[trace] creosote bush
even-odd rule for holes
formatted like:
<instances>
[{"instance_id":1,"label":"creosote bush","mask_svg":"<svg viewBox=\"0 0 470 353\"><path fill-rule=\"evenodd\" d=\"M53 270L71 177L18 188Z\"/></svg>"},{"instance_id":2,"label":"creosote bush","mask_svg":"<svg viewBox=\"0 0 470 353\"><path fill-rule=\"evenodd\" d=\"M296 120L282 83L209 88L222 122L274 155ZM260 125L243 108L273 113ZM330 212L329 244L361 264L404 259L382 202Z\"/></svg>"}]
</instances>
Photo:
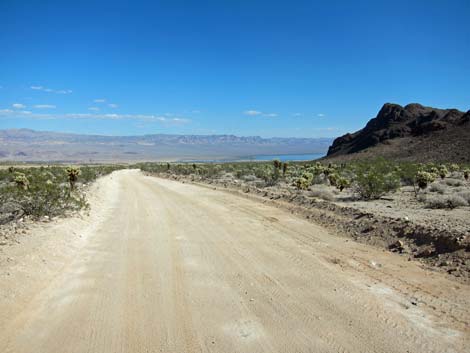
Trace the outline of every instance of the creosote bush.
<instances>
[{"instance_id":1,"label":"creosote bush","mask_svg":"<svg viewBox=\"0 0 470 353\"><path fill-rule=\"evenodd\" d=\"M358 163L355 169L356 178L355 179L355 190L361 199L367 200L380 198L382 196L390 192L394 192L400 187L400 181L398 173L393 166L382 159L378 159L373 163Z\"/></svg>"}]
</instances>

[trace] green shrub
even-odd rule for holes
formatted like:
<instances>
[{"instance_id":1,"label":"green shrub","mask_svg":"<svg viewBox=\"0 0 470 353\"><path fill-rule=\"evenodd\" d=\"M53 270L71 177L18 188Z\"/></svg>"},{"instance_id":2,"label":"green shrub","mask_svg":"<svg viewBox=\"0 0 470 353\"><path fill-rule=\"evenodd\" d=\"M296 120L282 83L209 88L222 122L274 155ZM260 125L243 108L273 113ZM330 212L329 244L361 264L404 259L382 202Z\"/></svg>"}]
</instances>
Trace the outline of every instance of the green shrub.
<instances>
[{"instance_id":1,"label":"green shrub","mask_svg":"<svg viewBox=\"0 0 470 353\"><path fill-rule=\"evenodd\" d=\"M379 198L387 193L396 191L400 185L400 179L393 165L382 159L378 159L372 162L366 162L358 163L355 168L356 177L355 180L355 190L361 199L367 200Z\"/></svg>"}]
</instances>

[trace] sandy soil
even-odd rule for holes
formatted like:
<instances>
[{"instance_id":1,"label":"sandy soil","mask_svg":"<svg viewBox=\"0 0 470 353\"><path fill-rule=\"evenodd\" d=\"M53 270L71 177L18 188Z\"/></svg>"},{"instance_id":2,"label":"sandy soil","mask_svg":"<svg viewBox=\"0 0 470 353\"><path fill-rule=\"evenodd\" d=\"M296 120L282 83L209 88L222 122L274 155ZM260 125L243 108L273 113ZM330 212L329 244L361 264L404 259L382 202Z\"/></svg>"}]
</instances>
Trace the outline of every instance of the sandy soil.
<instances>
[{"instance_id":1,"label":"sandy soil","mask_svg":"<svg viewBox=\"0 0 470 353\"><path fill-rule=\"evenodd\" d=\"M20 353L91 352L361 352L463 352L470 346L470 287L450 280L439 273L427 271L399 256L333 234L284 210L208 188L144 176L137 171L120 171L99 180L94 186L91 215L35 226L21 238L21 243L2 248L0 255L0 351Z\"/></svg>"}]
</instances>

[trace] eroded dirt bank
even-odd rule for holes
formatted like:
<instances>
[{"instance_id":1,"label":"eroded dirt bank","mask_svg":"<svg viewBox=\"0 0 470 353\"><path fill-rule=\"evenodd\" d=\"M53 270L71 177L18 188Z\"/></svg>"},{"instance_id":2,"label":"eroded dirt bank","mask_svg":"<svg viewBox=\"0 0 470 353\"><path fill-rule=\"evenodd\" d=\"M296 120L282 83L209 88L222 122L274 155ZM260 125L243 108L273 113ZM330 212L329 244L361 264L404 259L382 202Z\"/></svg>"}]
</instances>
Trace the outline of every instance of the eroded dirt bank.
<instances>
[{"instance_id":1,"label":"eroded dirt bank","mask_svg":"<svg viewBox=\"0 0 470 353\"><path fill-rule=\"evenodd\" d=\"M90 216L65 220L32 228L20 242L2 250L0 270L0 352L13 352L265 352L464 352L470 343L470 286L450 280L441 274L424 270L416 263L369 246L351 241L282 209L207 188L145 176L138 172L125 170L115 173L98 181Z\"/></svg>"}]
</instances>

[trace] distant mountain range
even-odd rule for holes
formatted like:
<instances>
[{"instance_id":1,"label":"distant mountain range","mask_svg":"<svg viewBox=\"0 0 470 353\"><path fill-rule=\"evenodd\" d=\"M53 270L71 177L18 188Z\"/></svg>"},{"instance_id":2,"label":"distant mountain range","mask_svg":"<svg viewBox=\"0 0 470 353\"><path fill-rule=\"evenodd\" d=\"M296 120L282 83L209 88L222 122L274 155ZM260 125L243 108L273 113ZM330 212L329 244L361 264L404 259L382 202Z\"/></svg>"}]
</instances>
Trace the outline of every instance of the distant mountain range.
<instances>
[{"instance_id":1,"label":"distant mountain range","mask_svg":"<svg viewBox=\"0 0 470 353\"><path fill-rule=\"evenodd\" d=\"M399 105L387 103L382 108L376 117L370 120L364 128L354 133L344 135L335 139L328 151L327 158L332 159L355 159L381 156L394 159L426 162L427 161L470 162L470 111L465 113L455 109L440 109L423 106L419 104L410 104L403 107Z\"/></svg>"},{"instance_id":2,"label":"distant mountain range","mask_svg":"<svg viewBox=\"0 0 470 353\"><path fill-rule=\"evenodd\" d=\"M262 138L257 136L245 137L240 137L232 135L168 135L164 134L137 136L111 136L87 135L38 131L27 129L0 130L0 161L11 161L34 162L41 161L64 162L109 162L120 161L125 162L159 160L200 160L249 159L255 155L325 153L332 142L332 138Z\"/></svg>"}]
</instances>

